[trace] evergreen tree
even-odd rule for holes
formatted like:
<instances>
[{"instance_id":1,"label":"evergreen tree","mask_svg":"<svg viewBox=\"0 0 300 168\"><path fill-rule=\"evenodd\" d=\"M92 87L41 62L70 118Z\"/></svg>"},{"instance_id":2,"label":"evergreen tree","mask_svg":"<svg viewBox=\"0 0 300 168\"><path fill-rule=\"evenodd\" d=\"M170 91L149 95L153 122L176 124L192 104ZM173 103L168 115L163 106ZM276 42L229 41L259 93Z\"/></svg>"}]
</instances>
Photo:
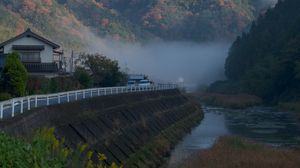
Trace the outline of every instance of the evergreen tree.
<instances>
[{"instance_id":1,"label":"evergreen tree","mask_svg":"<svg viewBox=\"0 0 300 168\"><path fill-rule=\"evenodd\" d=\"M18 96L24 96L26 93L26 87L28 76L27 71L23 64L21 62L19 58L19 54L15 52L13 52L6 57L6 61L2 72L1 79L1 83L2 87L5 91L9 93L13 96L17 97Z\"/></svg>"}]
</instances>

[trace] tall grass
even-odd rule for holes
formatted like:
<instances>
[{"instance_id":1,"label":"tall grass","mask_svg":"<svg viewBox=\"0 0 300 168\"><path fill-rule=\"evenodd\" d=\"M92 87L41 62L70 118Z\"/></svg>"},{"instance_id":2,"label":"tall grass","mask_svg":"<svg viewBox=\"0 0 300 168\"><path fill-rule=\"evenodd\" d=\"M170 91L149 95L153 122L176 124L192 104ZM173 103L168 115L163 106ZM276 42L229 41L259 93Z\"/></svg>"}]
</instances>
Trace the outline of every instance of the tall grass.
<instances>
[{"instance_id":1,"label":"tall grass","mask_svg":"<svg viewBox=\"0 0 300 168\"><path fill-rule=\"evenodd\" d=\"M239 138L233 137L221 137L217 142L212 148L207 150L201 151L193 155L183 163L180 167L185 168L247 168L299 168L300 164L300 151L293 150L279 149L257 144L243 140Z\"/></svg>"},{"instance_id":2,"label":"tall grass","mask_svg":"<svg viewBox=\"0 0 300 168\"><path fill-rule=\"evenodd\" d=\"M200 98L200 100L209 105L219 106L223 107L232 108L245 108L250 106L259 105L263 103L262 99L256 96L244 94L232 95L221 94L215 93L200 93L195 96Z\"/></svg>"}]
</instances>

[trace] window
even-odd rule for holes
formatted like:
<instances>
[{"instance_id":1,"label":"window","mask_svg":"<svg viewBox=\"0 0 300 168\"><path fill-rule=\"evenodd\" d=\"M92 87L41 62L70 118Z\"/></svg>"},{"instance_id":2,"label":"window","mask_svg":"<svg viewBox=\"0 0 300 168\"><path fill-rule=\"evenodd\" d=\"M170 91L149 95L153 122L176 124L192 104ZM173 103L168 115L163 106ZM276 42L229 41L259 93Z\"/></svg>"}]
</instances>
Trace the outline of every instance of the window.
<instances>
[{"instance_id":1,"label":"window","mask_svg":"<svg viewBox=\"0 0 300 168\"><path fill-rule=\"evenodd\" d=\"M35 51L20 51L22 52L18 52L20 53L20 57L21 61L27 63L25 62L32 63L39 63L41 62L40 53L41 52Z\"/></svg>"}]
</instances>

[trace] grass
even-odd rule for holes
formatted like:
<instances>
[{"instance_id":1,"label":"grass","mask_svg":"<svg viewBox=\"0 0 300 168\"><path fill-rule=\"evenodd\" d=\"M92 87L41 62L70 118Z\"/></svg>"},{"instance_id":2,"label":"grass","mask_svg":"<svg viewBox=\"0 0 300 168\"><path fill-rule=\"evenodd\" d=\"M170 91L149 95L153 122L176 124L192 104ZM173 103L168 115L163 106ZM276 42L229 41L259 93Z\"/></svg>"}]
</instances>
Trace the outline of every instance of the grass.
<instances>
[{"instance_id":1,"label":"grass","mask_svg":"<svg viewBox=\"0 0 300 168\"><path fill-rule=\"evenodd\" d=\"M199 168L197 167L206 168L298 168L300 164L300 151L295 150L279 149L273 148L271 147L253 143L236 137L221 137L217 142L211 149L204 150L196 153L182 163L180 167L185 168Z\"/></svg>"},{"instance_id":2,"label":"grass","mask_svg":"<svg viewBox=\"0 0 300 168\"><path fill-rule=\"evenodd\" d=\"M221 107L232 108L236 109L244 108L256 105L259 105L263 103L262 99L256 96L244 94L230 95L214 93L201 93L199 94L195 94L197 98L198 97L199 97L201 101L202 101L208 105L221 106Z\"/></svg>"}]
</instances>

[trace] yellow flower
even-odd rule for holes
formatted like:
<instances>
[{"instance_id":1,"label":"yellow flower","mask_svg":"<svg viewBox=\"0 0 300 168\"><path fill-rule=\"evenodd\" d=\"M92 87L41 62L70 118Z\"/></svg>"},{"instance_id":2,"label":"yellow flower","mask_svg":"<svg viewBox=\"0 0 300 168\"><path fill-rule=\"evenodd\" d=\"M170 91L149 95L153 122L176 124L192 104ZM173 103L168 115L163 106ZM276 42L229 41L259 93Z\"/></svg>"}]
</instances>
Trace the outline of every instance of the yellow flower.
<instances>
[{"instance_id":1,"label":"yellow flower","mask_svg":"<svg viewBox=\"0 0 300 168\"><path fill-rule=\"evenodd\" d=\"M98 159L101 161L107 160L107 156L106 158L105 154L103 154L99 153L98 155Z\"/></svg>"},{"instance_id":2,"label":"yellow flower","mask_svg":"<svg viewBox=\"0 0 300 168\"><path fill-rule=\"evenodd\" d=\"M70 149L69 151L66 147L64 150L63 148L63 157L66 158L69 156L70 152Z\"/></svg>"},{"instance_id":3,"label":"yellow flower","mask_svg":"<svg viewBox=\"0 0 300 168\"><path fill-rule=\"evenodd\" d=\"M93 153L92 151L88 151L87 155L87 159L90 160L91 160Z\"/></svg>"},{"instance_id":4,"label":"yellow flower","mask_svg":"<svg viewBox=\"0 0 300 168\"><path fill-rule=\"evenodd\" d=\"M111 166L111 168L118 168L117 164L113 162Z\"/></svg>"},{"instance_id":5,"label":"yellow flower","mask_svg":"<svg viewBox=\"0 0 300 168\"><path fill-rule=\"evenodd\" d=\"M58 140L54 139L56 140L53 140L53 148L56 149L58 148L60 144Z\"/></svg>"},{"instance_id":6,"label":"yellow flower","mask_svg":"<svg viewBox=\"0 0 300 168\"><path fill-rule=\"evenodd\" d=\"M78 150L79 148L80 153L83 153L87 147L87 145L85 144L81 145L78 145Z\"/></svg>"},{"instance_id":7,"label":"yellow flower","mask_svg":"<svg viewBox=\"0 0 300 168\"><path fill-rule=\"evenodd\" d=\"M87 164L86 168L94 168L93 162L90 160L87 162Z\"/></svg>"}]
</instances>

